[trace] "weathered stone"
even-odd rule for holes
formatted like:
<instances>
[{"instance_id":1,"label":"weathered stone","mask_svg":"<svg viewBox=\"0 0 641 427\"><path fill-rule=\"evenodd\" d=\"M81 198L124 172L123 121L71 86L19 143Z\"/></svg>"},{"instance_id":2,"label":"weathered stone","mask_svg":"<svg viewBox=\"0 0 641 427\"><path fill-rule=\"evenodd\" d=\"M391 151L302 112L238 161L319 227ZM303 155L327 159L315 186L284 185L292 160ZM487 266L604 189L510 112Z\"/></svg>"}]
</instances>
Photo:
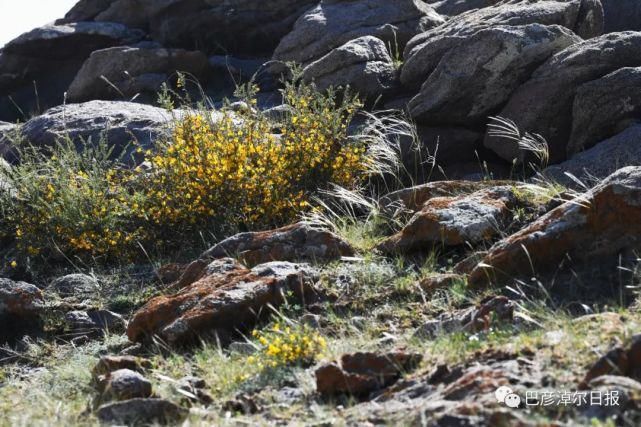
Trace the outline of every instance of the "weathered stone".
<instances>
[{"instance_id":1,"label":"weathered stone","mask_svg":"<svg viewBox=\"0 0 641 427\"><path fill-rule=\"evenodd\" d=\"M41 292L36 286L23 282L0 278L0 326L0 345L20 338L25 334L39 331L41 324L41 316L44 312L45 306L45 302Z\"/></svg>"},{"instance_id":2,"label":"weathered stone","mask_svg":"<svg viewBox=\"0 0 641 427\"><path fill-rule=\"evenodd\" d=\"M32 114L38 114L47 108L64 104L64 93L87 57L95 50L137 41L142 37L142 32L128 29L121 24L84 22L75 24L41 27L23 35L8 43L0 54L0 120L27 120Z\"/></svg>"},{"instance_id":3,"label":"weathered stone","mask_svg":"<svg viewBox=\"0 0 641 427\"><path fill-rule=\"evenodd\" d=\"M99 283L94 277L83 274L72 274L60 277L53 280L48 287L47 290L52 292L63 298L67 298L80 299L96 297L99 295L100 289Z\"/></svg>"},{"instance_id":4,"label":"weathered stone","mask_svg":"<svg viewBox=\"0 0 641 427\"><path fill-rule=\"evenodd\" d=\"M430 294L438 290L451 288L454 285L460 283L464 283L465 277L461 275L457 274L447 273L443 273L439 274L431 275L423 279L417 285L423 290Z\"/></svg>"},{"instance_id":5,"label":"weathered stone","mask_svg":"<svg viewBox=\"0 0 641 427\"><path fill-rule=\"evenodd\" d=\"M512 92L528 79L537 67L554 54L581 40L570 30L559 25L547 26L536 24L523 26L496 26L480 30L466 39L464 43L450 49L442 58L434 70L423 84L419 93L408 103L412 117L423 123L443 125L443 124L467 126L486 123L489 115L496 113L509 98Z\"/></svg>"},{"instance_id":6,"label":"weathered stone","mask_svg":"<svg viewBox=\"0 0 641 427\"><path fill-rule=\"evenodd\" d=\"M19 134L19 126L13 123L0 122L0 158L11 164L17 163L20 154L16 150L14 138L15 140Z\"/></svg>"},{"instance_id":7,"label":"weathered stone","mask_svg":"<svg viewBox=\"0 0 641 427\"><path fill-rule=\"evenodd\" d=\"M138 45L134 46L116 47L94 51L85 62L69 87L67 95L70 102L83 102L95 99L114 99L131 98L137 95L145 100L154 101L162 83L170 83L175 80L177 71L189 73L194 78L203 82L208 68L208 60L204 53L179 49L168 49Z\"/></svg>"},{"instance_id":8,"label":"weathered stone","mask_svg":"<svg viewBox=\"0 0 641 427\"><path fill-rule=\"evenodd\" d=\"M43 114L28 121L22 126L22 134L30 142L36 146L42 147L51 146L61 138L68 137L80 147L90 140L96 144L103 135L116 154L120 152L135 140L144 147L151 147L156 139L168 135L172 119L172 114L160 108L133 103L118 101L91 101L86 103L74 104L53 108Z\"/></svg>"},{"instance_id":9,"label":"weathered stone","mask_svg":"<svg viewBox=\"0 0 641 427\"><path fill-rule=\"evenodd\" d=\"M292 294L288 297L303 301L310 296L315 275L314 271L308 266L282 262L274 262L257 266L251 270L237 265L231 271L206 276L184 288L174 295L155 297L135 313L129 324L127 334L131 341L140 342L156 334L171 345L188 344L200 338L216 337L226 343L236 332L250 329L256 323L259 314L265 313L268 305L279 307L284 301L285 295Z\"/></svg>"},{"instance_id":10,"label":"weathered stone","mask_svg":"<svg viewBox=\"0 0 641 427\"><path fill-rule=\"evenodd\" d=\"M103 405L97 410L96 415L101 422L106 423L116 423L129 425L140 424L151 424L155 423L168 424L175 424L180 422L188 415L188 411L167 400L152 398L137 398L119 402L111 403Z\"/></svg>"},{"instance_id":11,"label":"weathered stone","mask_svg":"<svg viewBox=\"0 0 641 427\"><path fill-rule=\"evenodd\" d=\"M483 189L509 184L505 181L436 181L396 191L382 198L381 204L384 206L399 204L403 208L415 212L420 211L425 203L433 198L442 197L452 197L472 194Z\"/></svg>"},{"instance_id":12,"label":"weathered stone","mask_svg":"<svg viewBox=\"0 0 641 427\"><path fill-rule=\"evenodd\" d=\"M250 232L238 234L224 240L202 254L201 259L222 258L232 256L236 257L248 265L255 265L272 261L304 261L325 262L340 259L341 256L351 256L355 253L349 244L333 233L316 229L302 223L297 223L278 229L261 232Z\"/></svg>"},{"instance_id":13,"label":"weathered stone","mask_svg":"<svg viewBox=\"0 0 641 427\"><path fill-rule=\"evenodd\" d=\"M501 226L510 216L510 208L516 204L516 197L511 187L498 187L476 192L466 196L430 198L401 231L381 243L378 248L384 252L409 252L439 246L458 246L466 243L475 244L491 240L500 234Z\"/></svg>"},{"instance_id":14,"label":"weathered stone","mask_svg":"<svg viewBox=\"0 0 641 427\"><path fill-rule=\"evenodd\" d=\"M118 356L109 355L101 357L91 373L95 381L100 377L115 371L125 369L142 373L144 370L152 367L151 363L147 360L139 357L129 356Z\"/></svg>"},{"instance_id":15,"label":"weathered stone","mask_svg":"<svg viewBox=\"0 0 641 427\"><path fill-rule=\"evenodd\" d=\"M319 90L324 90L330 87L344 87L348 86L364 98L372 100L387 94L396 87L396 71L391 57L384 42L374 36L364 36L349 42L333 50L328 54L306 66L303 71L303 78L308 81L314 81Z\"/></svg>"},{"instance_id":16,"label":"weathered stone","mask_svg":"<svg viewBox=\"0 0 641 427\"><path fill-rule=\"evenodd\" d=\"M530 277L533 273L544 275L549 273L567 256L576 261L585 260L593 260L599 263L611 257L615 260L622 249L638 247L641 243L641 228L629 218L637 218L641 213L641 167L627 167L616 172L578 199L562 204L520 231L495 244L477 267L470 273L468 284L475 289L491 283L499 283L526 275Z\"/></svg>"},{"instance_id":17,"label":"weathered stone","mask_svg":"<svg viewBox=\"0 0 641 427\"><path fill-rule=\"evenodd\" d=\"M541 172L543 176L567 187L583 191L583 186L567 175L568 173L577 178L582 184L590 187L619 169L626 166L641 166L641 125L636 124L631 126L622 132L593 146L585 151L576 154L569 159L559 164L550 166Z\"/></svg>"},{"instance_id":18,"label":"weathered stone","mask_svg":"<svg viewBox=\"0 0 641 427\"><path fill-rule=\"evenodd\" d=\"M440 14L448 16L454 16L475 9L491 6L503 0L427 0L428 3Z\"/></svg>"},{"instance_id":19,"label":"weathered stone","mask_svg":"<svg viewBox=\"0 0 641 427\"><path fill-rule=\"evenodd\" d=\"M510 26L520 26L537 23L543 25L562 25L584 38L594 37L602 34L603 24L602 6L598 0L543 0L541 1L519 1L501 2L496 5L480 9L454 17L442 25L425 32L413 38L408 44L404 53L405 62L401 74L401 81L406 87L418 88L436 68L446 53L452 49L466 44L471 37L481 30L501 25Z\"/></svg>"},{"instance_id":20,"label":"weathered stone","mask_svg":"<svg viewBox=\"0 0 641 427\"><path fill-rule=\"evenodd\" d=\"M412 371L421 361L423 357L419 354L411 354L400 352L394 352L385 354L365 353L343 354L338 363L331 363L320 367L315 371L317 390L320 394L328 396L340 394L348 394L361 397L395 382L403 372Z\"/></svg>"},{"instance_id":21,"label":"weathered stone","mask_svg":"<svg viewBox=\"0 0 641 427\"><path fill-rule=\"evenodd\" d=\"M637 0L601 0L604 11L604 32L608 33L626 31L641 31L641 3Z\"/></svg>"},{"instance_id":22,"label":"weathered stone","mask_svg":"<svg viewBox=\"0 0 641 427\"><path fill-rule=\"evenodd\" d=\"M15 316L21 318L29 318L40 315L44 307L44 300L41 291L35 286L24 282L18 281L18 282L3 278L0 278L0 316Z\"/></svg>"},{"instance_id":23,"label":"weathered stone","mask_svg":"<svg viewBox=\"0 0 641 427\"><path fill-rule=\"evenodd\" d=\"M138 42L145 35L142 31L129 29L124 25L116 23L80 22L62 25L47 25L23 34L5 45L2 52L6 54L47 59L63 60L68 59L84 59L93 51L121 44Z\"/></svg>"},{"instance_id":24,"label":"weathered stone","mask_svg":"<svg viewBox=\"0 0 641 427\"><path fill-rule=\"evenodd\" d=\"M100 381L101 394L100 399L104 402L114 400L119 401L136 398L149 398L152 394L152 384L144 377L140 373L127 369L121 369L109 373Z\"/></svg>"},{"instance_id":25,"label":"weathered stone","mask_svg":"<svg viewBox=\"0 0 641 427\"><path fill-rule=\"evenodd\" d=\"M324 0L301 16L290 33L281 40L274 54L274 59L280 61L292 61L306 65L324 56L334 49L361 36L375 36L387 44L403 49L407 41L416 34L445 22L433 9L421 1L415 0L400 0L392 3L386 0L359 0L355 1L335 0Z\"/></svg>"},{"instance_id":26,"label":"weathered stone","mask_svg":"<svg viewBox=\"0 0 641 427\"><path fill-rule=\"evenodd\" d=\"M119 315L110 311L97 309L98 310L78 311L73 311L66 313L65 318L68 327L75 331L82 331L86 332L99 331L120 332L124 330L126 326L125 320Z\"/></svg>"},{"instance_id":27,"label":"weathered stone","mask_svg":"<svg viewBox=\"0 0 641 427\"><path fill-rule=\"evenodd\" d=\"M573 104L572 123L572 131L567 149L568 155L577 153L593 146L597 143L620 132L632 123L639 123L641 116L641 67L635 68L623 68L596 80L584 84L577 89Z\"/></svg>"},{"instance_id":28,"label":"weathered stone","mask_svg":"<svg viewBox=\"0 0 641 427\"><path fill-rule=\"evenodd\" d=\"M587 388L596 393L600 392L602 396L616 396L616 404L607 405L601 404L589 405L583 408L582 413L587 419L616 419L623 414L638 414L638 410L641 405L641 383L630 378L614 375L603 375L590 381Z\"/></svg>"},{"instance_id":29,"label":"weathered stone","mask_svg":"<svg viewBox=\"0 0 641 427\"><path fill-rule=\"evenodd\" d=\"M553 56L534 73L531 79L517 89L499 115L514 121L521 131L540 134L545 138L549 146L551 164L567 159L568 144L572 128L572 108L578 88L588 82L598 79L623 67L641 67L641 33L625 32L605 35L573 45ZM486 146L508 161L524 159L524 154L519 148L516 142L487 134L485 141Z\"/></svg>"}]
</instances>

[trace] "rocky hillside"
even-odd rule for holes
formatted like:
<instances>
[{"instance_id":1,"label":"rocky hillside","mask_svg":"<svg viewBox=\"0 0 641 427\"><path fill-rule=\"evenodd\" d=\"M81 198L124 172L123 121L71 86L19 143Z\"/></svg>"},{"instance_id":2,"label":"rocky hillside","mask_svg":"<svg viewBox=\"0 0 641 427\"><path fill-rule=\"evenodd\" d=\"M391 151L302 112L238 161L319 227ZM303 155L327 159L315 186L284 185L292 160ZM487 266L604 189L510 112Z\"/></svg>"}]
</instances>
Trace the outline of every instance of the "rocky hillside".
<instances>
[{"instance_id":1,"label":"rocky hillside","mask_svg":"<svg viewBox=\"0 0 641 427\"><path fill-rule=\"evenodd\" d=\"M641 264L641 0L80 0L63 18L19 36L0 49L0 351L0 426L99 425L417 425L438 426L639 425L641 421Z\"/></svg>"}]
</instances>

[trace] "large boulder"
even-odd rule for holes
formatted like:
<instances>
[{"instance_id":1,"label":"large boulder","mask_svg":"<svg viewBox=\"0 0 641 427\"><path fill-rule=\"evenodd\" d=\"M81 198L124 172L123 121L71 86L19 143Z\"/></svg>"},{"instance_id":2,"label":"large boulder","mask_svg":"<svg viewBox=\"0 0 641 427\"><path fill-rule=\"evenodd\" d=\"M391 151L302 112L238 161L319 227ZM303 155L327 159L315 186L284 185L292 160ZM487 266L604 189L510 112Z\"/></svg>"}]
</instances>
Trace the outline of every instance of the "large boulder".
<instances>
[{"instance_id":1,"label":"large boulder","mask_svg":"<svg viewBox=\"0 0 641 427\"><path fill-rule=\"evenodd\" d=\"M283 38L274 53L274 59L280 61L290 61L306 65L324 56L334 49L354 39L364 36L375 36L394 49L402 49L410 38L419 33L439 25L445 21L431 7L419 0L400 0L392 2L385 0L324 0L301 16L296 23L293 30Z\"/></svg>"},{"instance_id":2,"label":"large boulder","mask_svg":"<svg viewBox=\"0 0 641 427\"><path fill-rule=\"evenodd\" d=\"M404 54L405 63L402 70L401 81L407 87L418 88L434 70L447 52L456 47L466 44L471 36L482 30L500 25L519 26L536 23L544 25L561 25L573 31L583 38L595 37L603 33L603 12L599 0L541 0L539 1L516 1L502 2L496 5L471 11L455 17L440 26L427 31L415 37L407 44Z\"/></svg>"},{"instance_id":3,"label":"large boulder","mask_svg":"<svg viewBox=\"0 0 641 427\"><path fill-rule=\"evenodd\" d=\"M109 22L80 22L61 25L46 25L23 34L5 45L3 49L4 54L57 60L72 59L84 59L93 51L124 43L133 43L142 39L144 35L142 31L129 28L122 24Z\"/></svg>"},{"instance_id":4,"label":"large boulder","mask_svg":"<svg viewBox=\"0 0 641 427\"><path fill-rule=\"evenodd\" d=\"M641 217L641 167L627 167L617 171L581 197L563 204L540 218L528 226L494 245L483 259L470 273L467 283L475 289L491 283L499 284L517 278L528 278L535 274L543 276L553 274L565 259L599 265L605 264L609 261L614 264L612 272L616 271L619 252L626 250L633 250L641 248L641 223L630 219Z\"/></svg>"},{"instance_id":5,"label":"large boulder","mask_svg":"<svg viewBox=\"0 0 641 427\"><path fill-rule=\"evenodd\" d=\"M641 31L641 2L638 0L600 0L603 6L605 22L604 30L606 33L626 31Z\"/></svg>"},{"instance_id":6,"label":"large boulder","mask_svg":"<svg viewBox=\"0 0 641 427\"><path fill-rule=\"evenodd\" d=\"M420 211L415 214L401 231L382 242L377 248L387 253L399 252L403 253L419 250L426 250L442 246L446 247L459 246L468 243L472 245L491 240L498 236L502 227L511 216L511 209L516 203L516 196L513 187L497 187L478 191L469 195L450 197L435 197L424 203Z\"/></svg>"},{"instance_id":7,"label":"large boulder","mask_svg":"<svg viewBox=\"0 0 641 427\"><path fill-rule=\"evenodd\" d=\"M536 24L523 26L497 26L481 30L466 39L465 43L454 47L447 52L422 86L419 94L410 101L409 106L411 116L424 123L468 126L472 124L485 124L488 116L496 112L509 98L512 92L528 79L537 67L554 54L581 40L570 30L559 25L547 26Z\"/></svg>"},{"instance_id":8,"label":"large boulder","mask_svg":"<svg viewBox=\"0 0 641 427\"><path fill-rule=\"evenodd\" d=\"M22 128L22 133L25 139L37 146L50 146L61 138L69 137L79 146L90 141L96 143L104 136L116 153L129 145L132 141L136 140L143 146L151 146L155 140L167 134L173 117L172 114L160 108L134 103L118 101L91 101L86 103L73 104L52 108L40 116L34 118L25 123Z\"/></svg>"},{"instance_id":9,"label":"large boulder","mask_svg":"<svg viewBox=\"0 0 641 427\"><path fill-rule=\"evenodd\" d=\"M18 282L2 278L0 280L0 317L11 316L22 317L26 318L41 314L44 307L44 300L41 292L36 286L23 282Z\"/></svg>"},{"instance_id":10,"label":"large boulder","mask_svg":"<svg viewBox=\"0 0 641 427\"><path fill-rule=\"evenodd\" d=\"M101 423L112 425L178 425L188 416L189 411L167 400L158 398L136 398L107 404L101 406L97 409L96 416Z\"/></svg>"},{"instance_id":11,"label":"large boulder","mask_svg":"<svg viewBox=\"0 0 641 427\"><path fill-rule=\"evenodd\" d=\"M8 43L0 53L0 120L26 120L32 113L63 103L65 91L86 58L95 50L138 41L143 37L143 32L136 30L132 30L121 24L109 23L82 22L62 25L50 25L38 28L24 34Z\"/></svg>"},{"instance_id":12,"label":"large boulder","mask_svg":"<svg viewBox=\"0 0 641 427\"><path fill-rule=\"evenodd\" d=\"M641 124L635 124L622 132L604 141L585 151L575 155L566 161L559 164L550 166L541 172L543 176L567 187L574 188L578 190L582 189L581 185L567 174L574 176L584 185L596 184L595 180L600 181L621 168L627 166L641 166Z\"/></svg>"},{"instance_id":13,"label":"large boulder","mask_svg":"<svg viewBox=\"0 0 641 427\"><path fill-rule=\"evenodd\" d=\"M638 123L641 119L641 67L634 68L623 68L596 80L586 83L578 88L574 99L572 117L572 131L567 149L568 155L577 153L593 146L598 142L617 134L632 123Z\"/></svg>"},{"instance_id":14,"label":"large boulder","mask_svg":"<svg viewBox=\"0 0 641 427\"><path fill-rule=\"evenodd\" d=\"M154 101L160 88L163 83L172 83L169 78L176 77L176 71L186 72L201 82L204 80L209 65L207 56L201 52L178 49L167 49L153 45L140 44L135 46L115 47L96 51L87 59L69 87L67 95L70 102L83 102L95 99L115 99L130 98L141 95L143 100Z\"/></svg>"},{"instance_id":15,"label":"large boulder","mask_svg":"<svg viewBox=\"0 0 641 427\"><path fill-rule=\"evenodd\" d=\"M260 315L268 312L268 306L279 307L287 298L290 302L294 300L303 301L311 295L315 272L308 266L282 262L262 264L250 270L245 267L230 260L232 267L226 271L213 273L185 287L173 295L161 296L152 299L135 313L128 326L127 335L131 341L140 342L157 335L170 345L181 345L193 343L205 338L215 338L227 343L231 337L239 331L246 331L255 325Z\"/></svg>"},{"instance_id":16,"label":"large boulder","mask_svg":"<svg viewBox=\"0 0 641 427\"><path fill-rule=\"evenodd\" d=\"M0 281L0 323L2 326L0 329L0 345L12 340L20 337L23 332L27 332L37 327L40 322L40 316L44 313L45 303L42 293L36 286L23 282L1 278Z\"/></svg>"},{"instance_id":17,"label":"large boulder","mask_svg":"<svg viewBox=\"0 0 641 427\"><path fill-rule=\"evenodd\" d=\"M330 87L349 86L364 98L371 99L387 94L396 87L396 70L392 59L384 42L374 36L365 36L349 42L333 50L321 58L305 67L303 71L303 78L308 81L314 81L320 90L324 90Z\"/></svg>"},{"instance_id":18,"label":"large boulder","mask_svg":"<svg viewBox=\"0 0 641 427\"><path fill-rule=\"evenodd\" d=\"M236 256L248 265L255 265L273 261L299 261L326 262L339 259L343 256L354 256L354 250L349 244L338 236L330 232L316 229L301 223L297 223L277 229L266 231L241 233L223 240L208 250L202 255L201 259L215 259Z\"/></svg>"},{"instance_id":19,"label":"large boulder","mask_svg":"<svg viewBox=\"0 0 641 427\"><path fill-rule=\"evenodd\" d=\"M440 14L448 16L454 16L470 10L482 8L490 6L500 2L501 0L427 0L428 3Z\"/></svg>"},{"instance_id":20,"label":"large boulder","mask_svg":"<svg viewBox=\"0 0 641 427\"><path fill-rule=\"evenodd\" d=\"M225 1L195 0L85 0L73 8L66 16L64 22L82 19L90 19L103 22L120 22L132 27L145 29L151 33L153 39L159 41L165 46L207 51L241 54L271 53L282 37L290 31L297 18L306 10L315 4L317 0L271 0L267 2L260 0Z\"/></svg>"},{"instance_id":21,"label":"large boulder","mask_svg":"<svg viewBox=\"0 0 641 427\"><path fill-rule=\"evenodd\" d=\"M567 158L568 144L572 129L573 104L579 88L586 83L598 79L624 67L641 67L641 33L631 32L609 34L578 43L554 55L533 74L532 78L515 91L499 115L514 121L521 130L542 135L548 142L552 164ZM503 138L487 134L485 141L486 146L508 161L515 159L522 160L525 155L520 151L517 143ZM608 114L603 111L596 111L600 114Z\"/></svg>"}]
</instances>

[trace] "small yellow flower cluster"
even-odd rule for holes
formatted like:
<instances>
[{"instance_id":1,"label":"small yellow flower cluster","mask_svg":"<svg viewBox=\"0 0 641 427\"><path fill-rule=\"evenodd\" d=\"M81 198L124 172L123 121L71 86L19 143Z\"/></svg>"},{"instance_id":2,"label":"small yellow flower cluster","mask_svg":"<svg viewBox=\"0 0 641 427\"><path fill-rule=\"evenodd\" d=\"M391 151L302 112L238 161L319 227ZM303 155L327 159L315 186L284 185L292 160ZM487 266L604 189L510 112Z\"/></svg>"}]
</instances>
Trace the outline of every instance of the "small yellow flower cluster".
<instances>
[{"instance_id":1,"label":"small yellow flower cluster","mask_svg":"<svg viewBox=\"0 0 641 427\"><path fill-rule=\"evenodd\" d=\"M281 330L280 324L276 323L272 328L264 331L255 330L252 334L257 341L260 348L257 354L248 357L248 363L256 365L259 369L266 368L273 368L286 365L293 365L297 364L302 365L311 364L326 349L326 340L317 332L306 326L299 326L292 328L288 326Z\"/></svg>"}]
</instances>

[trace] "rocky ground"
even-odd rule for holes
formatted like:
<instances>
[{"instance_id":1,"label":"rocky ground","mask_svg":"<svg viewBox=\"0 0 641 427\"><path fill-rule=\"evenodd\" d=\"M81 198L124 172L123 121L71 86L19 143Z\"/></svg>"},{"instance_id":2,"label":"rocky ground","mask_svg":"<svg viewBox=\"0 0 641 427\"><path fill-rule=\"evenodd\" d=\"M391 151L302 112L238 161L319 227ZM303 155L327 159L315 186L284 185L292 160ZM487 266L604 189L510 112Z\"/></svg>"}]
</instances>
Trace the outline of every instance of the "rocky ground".
<instances>
[{"instance_id":1,"label":"rocky ground","mask_svg":"<svg viewBox=\"0 0 641 427\"><path fill-rule=\"evenodd\" d=\"M176 125L199 100L215 123L231 116L237 123L258 112L270 122L274 141L285 137L283 117L292 120L291 106L282 101L280 77L293 71L285 63L297 63L299 77L318 91L347 86L359 94L364 107L344 131L353 139L373 116L377 139L398 145L402 172L383 170L383 179L351 191L318 194L316 209L304 211L291 225L220 235L213 243L176 238L171 245L190 248L172 260L147 253L110 262L81 262L63 253L44 259L35 247L27 264L14 261L21 235L1 236L0 304L0 426L20 425L427 425L432 426L637 425L641 423L641 336L639 252L641 237L641 3L637 0L382 0L166 1L81 0L64 18L18 37L0 50L0 152L4 159L1 191L12 204L24 197L6 176L26 161L20 143L46 151L65 137L81 152L102 138L112 150L128 150L134 138L143 154L174 134ZM234 98L235 88L252 77L260 88L253 104ZM134 155L123 168L143 172L153 169ZM389 120L389 109L409 123Z\"/></svg>"}]
</instances>

